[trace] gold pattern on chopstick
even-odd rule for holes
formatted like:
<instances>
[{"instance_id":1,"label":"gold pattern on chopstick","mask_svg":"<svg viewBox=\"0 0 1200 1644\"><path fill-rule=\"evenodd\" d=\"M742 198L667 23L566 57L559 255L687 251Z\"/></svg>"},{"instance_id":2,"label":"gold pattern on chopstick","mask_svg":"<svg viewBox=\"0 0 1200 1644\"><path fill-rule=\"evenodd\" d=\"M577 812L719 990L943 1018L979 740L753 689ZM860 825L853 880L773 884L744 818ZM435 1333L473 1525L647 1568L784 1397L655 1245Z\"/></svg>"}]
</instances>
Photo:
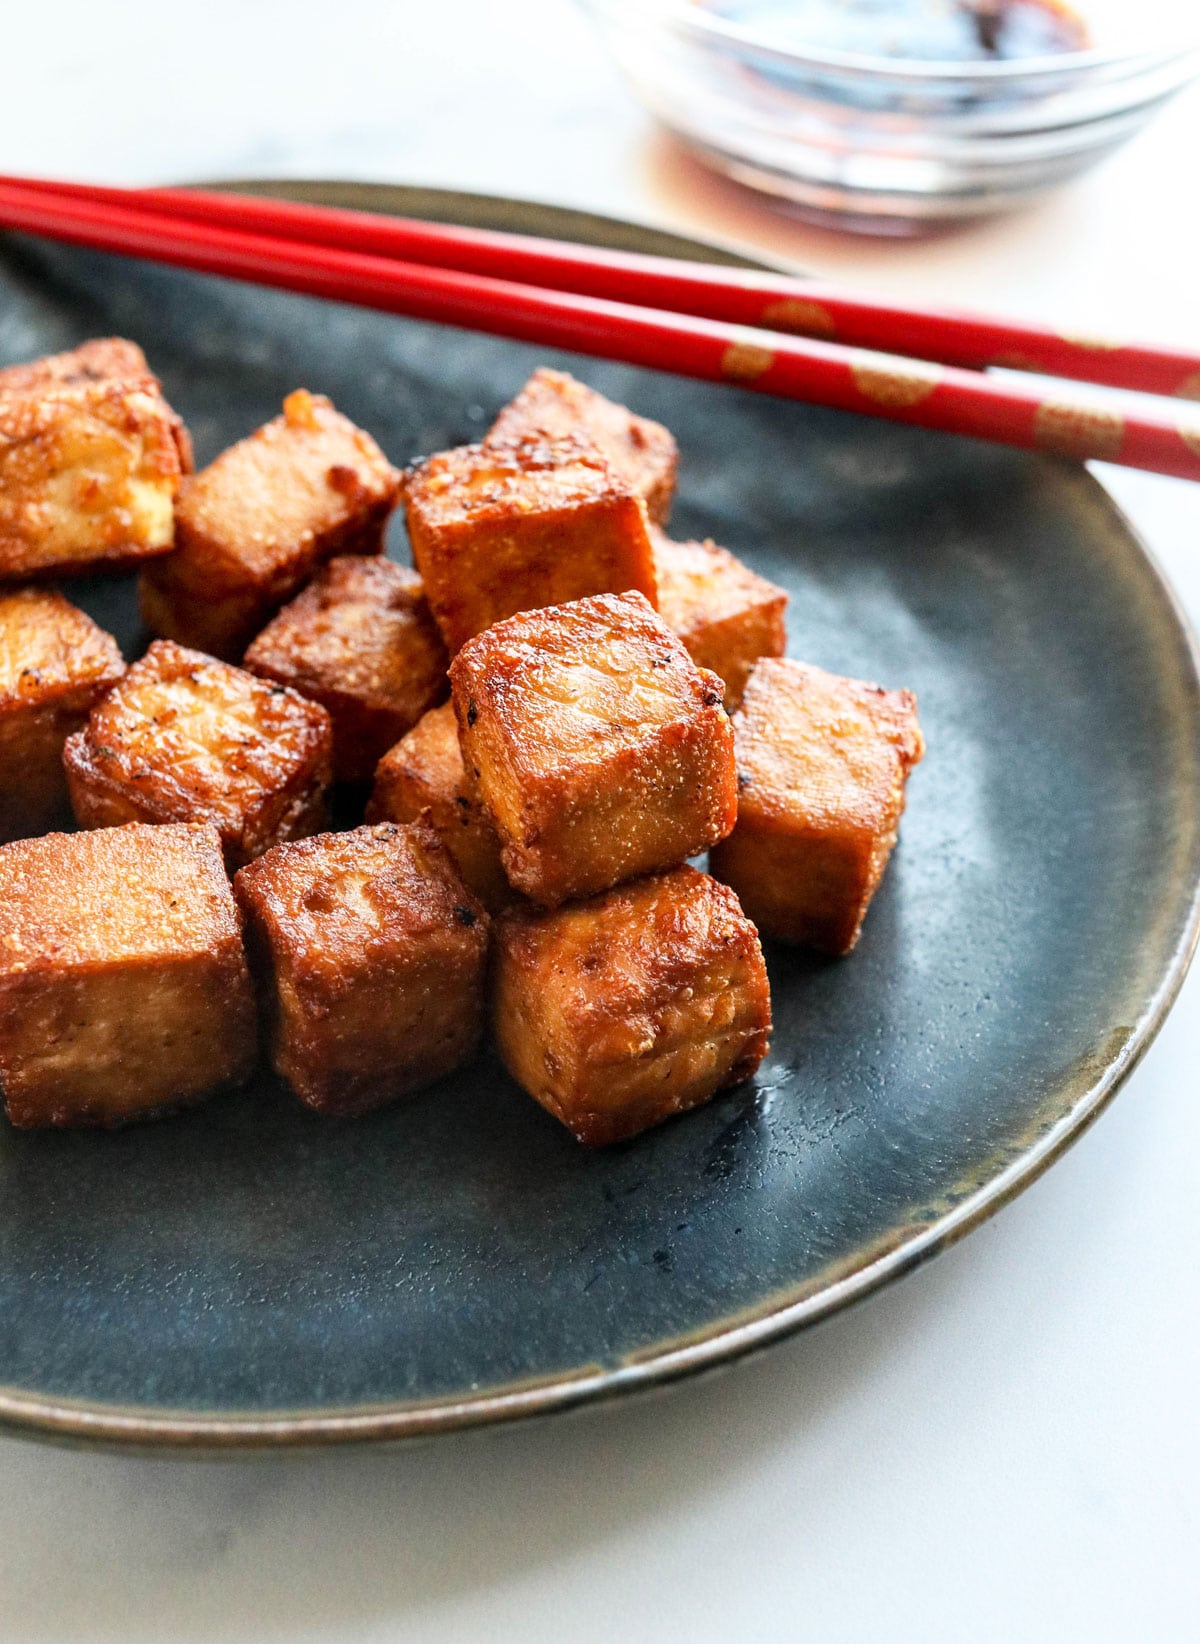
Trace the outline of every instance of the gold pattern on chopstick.
<instances>
[{"instance_id":1,"label":"gold pattern on chopstick","mask_svg":"<svg viewBox=\"0 0 1200 1644\"><path fill-rule=\"evenodd\" d=\"M1105 337L1086 333L1059 332L1060 340L1079 348L1092 352L1107 352L1116 351L1124 346L1123 342Z\"/></svg>"},{"instance_id":2,"label":"gold pattern on chopstick","mask_svg":"<svg viewBox=\"0 0 1200 1644\"><path fill-rule=\"evenodd\" d=\"M1113 460L1118 456L1125 432L1124 419L1116 412L1105 407L1084 405L1077 402L1047 400L1039 406L1034 419L1034 433L1037 444L1046 450L1080 459L1091 458Z\"/></svg>"},{"instance_id":3,"label":"gold pattern on chopstick","mask_svg":"<svg viewBox=\"0 0 1200 1644\"><path fill-rule=\"evenodd\" d=\"M991 358L988 363L992 367L1043 373L1047 370L1045 364L1032 356L1018 351L1007 351L999 354Z\"/></svg>"},{"instance_id":4,"label":"gold pattern on chopstick","mask_svg":"<svg viewBox=\"0 0 1200 1644\"><path fill-rule=\"evenodd\" d=\"M814 301L798 298L785 298L768 303L762 311L761 323L765 326L819 338L832 338L836 336L836 322L828 309Z\"/></svg>"},{"instance_id":5,"label":"gold pattern on chopstick","mask_svg":"<svg viewBox=\"0 0 1200 1644\"><path fill-rule=\"evenodd\" d=\"M1175 395L1182 398L1200 400L1200 370L1188 376L1175 390Z\"/></svg>"},{"instance_id":6,"label":"gold pattern on chopstick","mask_svg":"<svg viewBox=\"0 0 1200 1644\"><path fill-rule=\"evenodd\" d=\"M722 373L733 380L747 382L759 379L775 362L776 354L759 340L759 333L748 329L743 333L739 330L737 340L728 345L722 354L720 365Z\"/></svg>"},{"instance_id":7,"label":"gold pattern on chopstick","mask_svg":"<svg viewBox=\"0 0 1200 1644\"><path fill-rule=\"evenodd\" d=\"M1177 424L1177 430L1186 447L1200 457L1200 416L1182 417Z\"/></svg>"},{"instance_id":8,"label":"gold pattern on chopstick","mask_svg":"<svg viewBox=\"0 0 1200 1644\"><path fill-rule=\"evenodd\" d=\"M856 387L866 400L890 409L909 408L922 402L932 394L942 377L941 367L934 363L875 353L862 352L854 354L850 369Z\"/></svg>"}]
</instances>

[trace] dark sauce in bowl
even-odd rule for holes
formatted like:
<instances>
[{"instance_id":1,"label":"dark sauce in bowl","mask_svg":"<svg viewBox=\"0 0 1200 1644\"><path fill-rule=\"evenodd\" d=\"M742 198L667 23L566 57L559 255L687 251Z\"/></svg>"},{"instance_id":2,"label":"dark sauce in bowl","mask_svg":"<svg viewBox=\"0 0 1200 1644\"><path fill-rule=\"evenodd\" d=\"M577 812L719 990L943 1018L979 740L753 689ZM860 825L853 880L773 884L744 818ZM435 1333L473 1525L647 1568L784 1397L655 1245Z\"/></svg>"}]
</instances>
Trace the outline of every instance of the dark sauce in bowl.
<instances>
[{"instance_id":1,"label":"dark sauce in bowl","mask_svg":"<svg viewBox=\"0 0 1200 1644\"><path fill-rule=\"evenodd\" d=\"M1088 50L1092 44L1085 22L1063 0L698 0L704 8L730 22L752 28L782 49L834 51L889 58L944 62L1012 61Z\"/></svg>"}]
</instances>

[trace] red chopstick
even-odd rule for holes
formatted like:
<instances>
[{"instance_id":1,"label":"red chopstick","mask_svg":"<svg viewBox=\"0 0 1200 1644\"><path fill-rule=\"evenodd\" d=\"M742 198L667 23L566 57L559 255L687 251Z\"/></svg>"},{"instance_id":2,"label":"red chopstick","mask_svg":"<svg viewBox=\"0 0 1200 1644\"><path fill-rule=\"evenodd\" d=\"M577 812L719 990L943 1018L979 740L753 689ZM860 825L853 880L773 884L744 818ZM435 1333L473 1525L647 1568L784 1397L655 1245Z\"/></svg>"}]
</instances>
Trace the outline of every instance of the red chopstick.
<instances>
[{"instance_id":1,"label":"red chopstick","mask_svg":"<svg viewBox=\"0 0 1200 1644\"><path fill-rule=\"evenodd\" d=\"M895 302L781 274L691 262L532 237L253 196L187 189L129 189L0 175L0 186L29 186L67 198L135 207L184 219L530 284L552 289L812 337L974 369L1001 366L1154 394L1200 397L1200 355L1153 346L1057 332L1034 323Z\"/></svg>"},{"instance_id":2,"label":"red chopstick","mask_svg":"<svg viewBox=\"0 0 1200 1644\"><path fill-rule=\"evenodd\" d=\"M168 215L108 198L84 199L10 182L0 185L0 226L146 259L709 380L731 382L768 393L1013 445L1099 459L1200 480L1200 412L1182 402L1121 411L1108 404L1036 392L977 372L793 337L722 321L437 267Z\"/></svg>"}]
</instances>

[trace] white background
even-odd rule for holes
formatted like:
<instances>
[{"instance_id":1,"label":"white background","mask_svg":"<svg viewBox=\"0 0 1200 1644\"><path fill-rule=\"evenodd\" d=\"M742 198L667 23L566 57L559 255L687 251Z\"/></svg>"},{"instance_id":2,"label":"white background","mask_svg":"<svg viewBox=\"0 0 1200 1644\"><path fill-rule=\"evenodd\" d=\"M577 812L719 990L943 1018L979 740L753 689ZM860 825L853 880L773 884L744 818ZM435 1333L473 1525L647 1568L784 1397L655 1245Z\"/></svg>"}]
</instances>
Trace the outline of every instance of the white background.
<instances>
[{"instance_id":1,"label":"white background","mask_svg":"<svg viewBox=\"0 0 1200 1644\"><path fill-rule=\"evenodd\" d=\"M547 1640L857 1640L1190 1641L1200 1636L1200 1347L1196 1302L1200 1246L1199 972L1116 1106L1071 1154L995 1221L894 1289L758 1360L638 1404L405 1450L211 1463L72 1453L0 1439L0 1635L7 1644L68 1640ZM727 237L869 285L1200 347L1196 220L1200 93L1189 93L1128 149L1079 186L1018 216L916 244L866 244L789 223L705 172L648 127L568 0L337 1L210 0L189 6L67 0L41 5L0 3L0 169L138 181L220 174L348 175L442 184L570 202ZM1104 475L1200 617L1200 487L1105 469Z\"/></svg>"}]
</instances>

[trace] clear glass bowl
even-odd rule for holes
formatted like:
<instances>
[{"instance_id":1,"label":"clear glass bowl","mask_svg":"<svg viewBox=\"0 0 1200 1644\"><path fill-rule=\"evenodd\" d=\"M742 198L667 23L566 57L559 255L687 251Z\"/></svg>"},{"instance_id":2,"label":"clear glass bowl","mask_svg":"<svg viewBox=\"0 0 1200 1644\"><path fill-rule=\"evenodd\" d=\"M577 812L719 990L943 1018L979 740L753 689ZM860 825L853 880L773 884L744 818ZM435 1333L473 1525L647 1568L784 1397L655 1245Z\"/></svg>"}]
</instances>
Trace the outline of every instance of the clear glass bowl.
<instances>
[{"instance_id":1,"label":"clear glass bowl","mask_svg":"<svg viewBox=\"0 0 1200 1644\"><path fill-rule=\"evenodd\" d=\"M1163 15L1163 0L1141 0L1134 21L1124 0L1120 28L1105 30L1104 3L1076 0L1096 49L1007 61L942 62L804 47L769 18L781 8L766 7L758 27L744 20L755 8L684 0L583 0L640 99L655 116L720 171L774 196L807 216L870 233L902 233L1012 207L1078 174L1134 134L1165 101L1200 71L1200 24L1180 25L1180 7ZM1196 18L1191 0L1181 9Z\"/></svg>"}]
</instances>

